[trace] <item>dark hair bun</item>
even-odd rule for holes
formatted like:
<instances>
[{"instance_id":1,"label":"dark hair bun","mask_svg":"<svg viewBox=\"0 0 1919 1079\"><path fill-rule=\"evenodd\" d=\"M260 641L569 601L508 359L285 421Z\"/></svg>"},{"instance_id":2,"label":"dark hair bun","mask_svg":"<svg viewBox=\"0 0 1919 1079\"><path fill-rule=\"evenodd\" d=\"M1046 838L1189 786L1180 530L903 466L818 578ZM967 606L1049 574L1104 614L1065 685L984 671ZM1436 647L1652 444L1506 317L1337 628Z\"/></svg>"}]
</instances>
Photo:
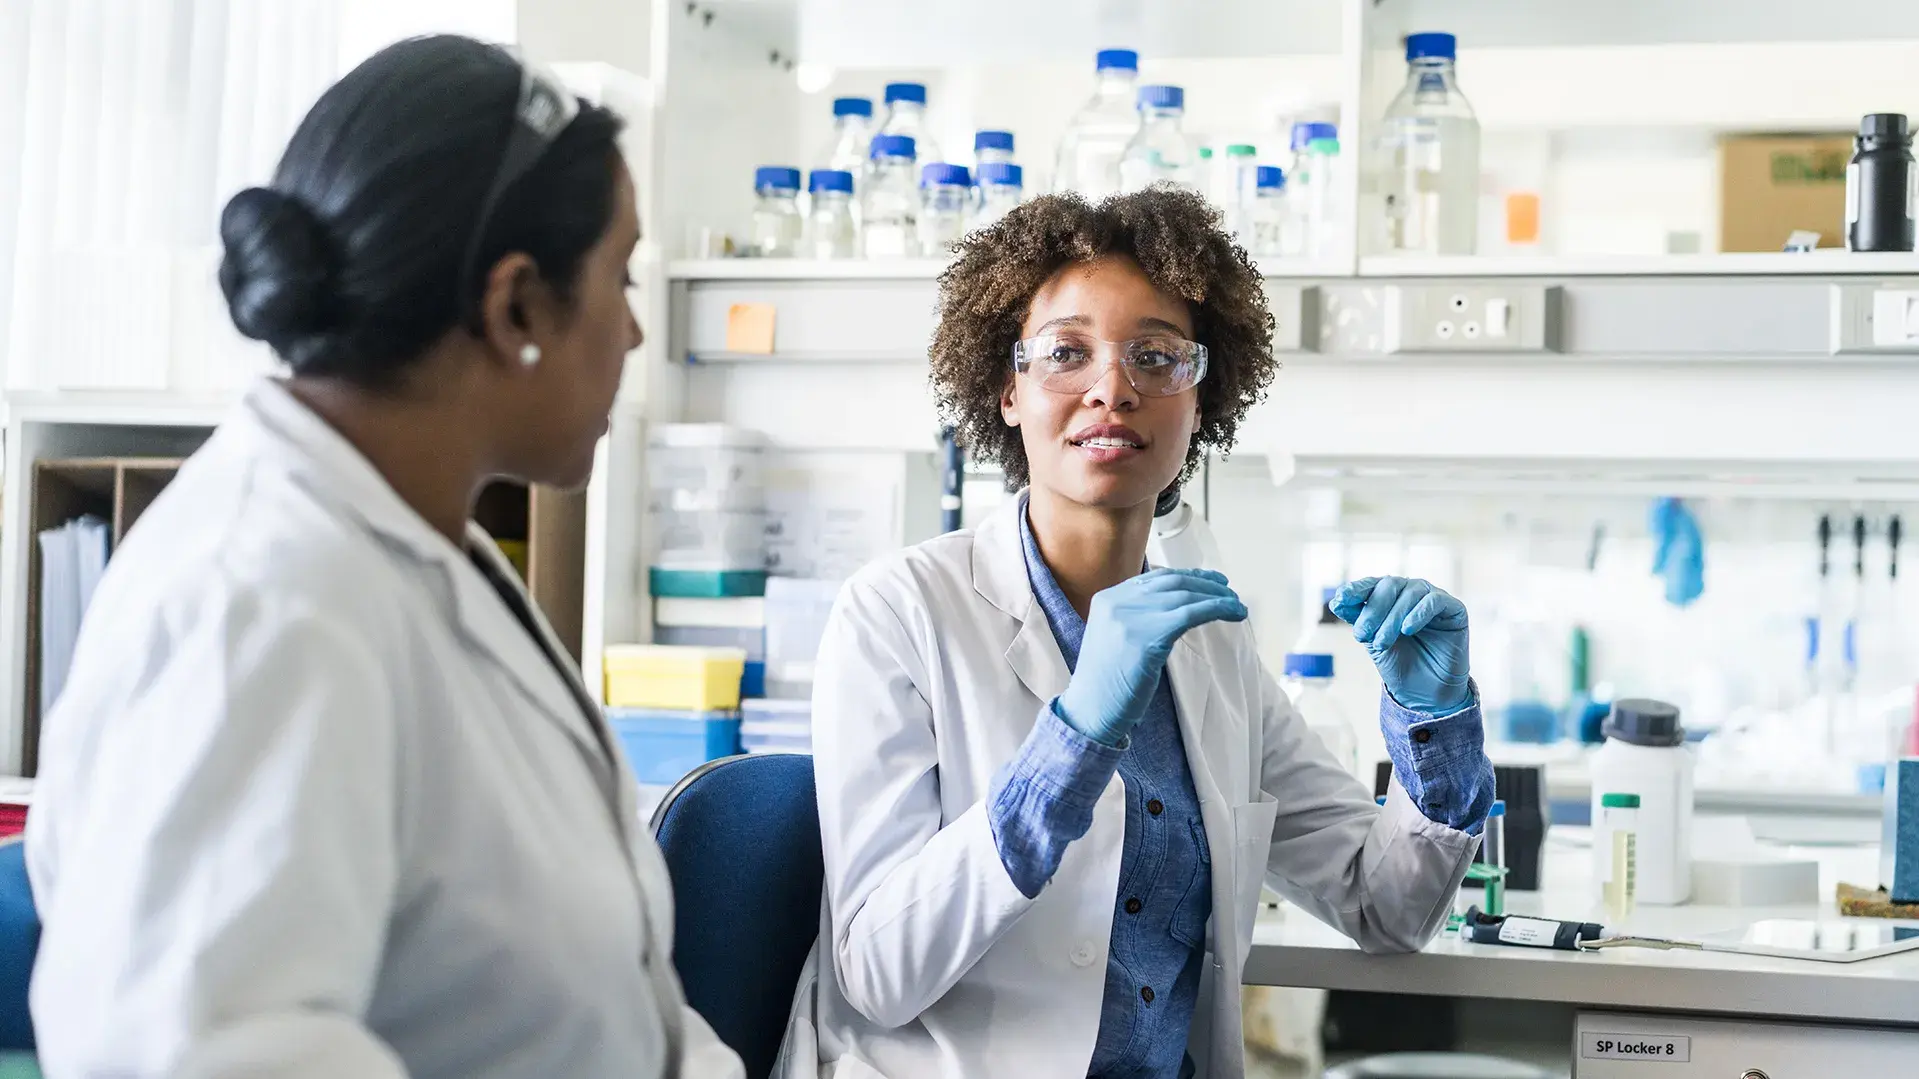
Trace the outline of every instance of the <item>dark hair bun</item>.
<instances>
[{"instance_id":1,"label":"dark hair bun","mask_svg":"<svg viewBox=\"0 0 1919 1079\"><path fill-rule=\"evenodd\" d=\"M234 325L245 337L266 342L284 354L288 345L332 329L337 303L335 291L338 257L325 226L302 199L273 189L254 187L240 191L227 203L219 223L224 252L218 276Z\"/></svg>"}]
</instances>

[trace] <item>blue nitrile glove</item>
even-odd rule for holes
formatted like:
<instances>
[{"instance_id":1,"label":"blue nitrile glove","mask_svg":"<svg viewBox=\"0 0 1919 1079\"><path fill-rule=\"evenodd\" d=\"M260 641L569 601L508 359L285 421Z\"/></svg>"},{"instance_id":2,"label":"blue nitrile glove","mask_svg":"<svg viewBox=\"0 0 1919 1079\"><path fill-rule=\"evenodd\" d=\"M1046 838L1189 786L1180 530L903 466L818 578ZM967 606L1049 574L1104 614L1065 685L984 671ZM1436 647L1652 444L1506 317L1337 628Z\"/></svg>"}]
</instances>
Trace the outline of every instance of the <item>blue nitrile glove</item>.
<instances>
[{"instance_id":1,"label":"blue nitrile glove","mask_svg":"<svg viewBox=\"0 0 1919 1079\"><path fill-rule=\"evenodd\" d=\"M1212 621L1244 621L1249 613L1223 575L1213 571L1163 568L1150 571L1094 595L1074 674L1054 707L1062 720L1085 736L1106 745L1120 748L1147 710L1168 656L1177 640L1189 630Z\"/></svg>"},{"instance_id":2,"label":"blue nitrile glove","mask_svg":"<svg viewBox=\"0 0 1919 1079\"><path fill-rule=\"evenodd\" d=\"M1703 593L1703 539L1695 517L1677 498L1663 498L1655 501L1650 514L1649 526L1656 548L1653 573L1664 578L1666 600L1676 606L1687 606Z\"/></svg>"},{"instance_id":3,"label":"blue nitrile glove","mask_svg":"<svg viewBox=\"0 0 1919 1079\"><path fill-rule=\"evenodd\" d=\"M1344 585L1336 593L1330 607L1334 614L1353 625L1355 639L1365 644L1380 673L1386 689L1401 706L1412 711L1443 717L1463 710L1470 704L1468 618L1465 606L1454 597L1423 580L1398 577L1367 578Z\"/></svg>"}]
</instances>

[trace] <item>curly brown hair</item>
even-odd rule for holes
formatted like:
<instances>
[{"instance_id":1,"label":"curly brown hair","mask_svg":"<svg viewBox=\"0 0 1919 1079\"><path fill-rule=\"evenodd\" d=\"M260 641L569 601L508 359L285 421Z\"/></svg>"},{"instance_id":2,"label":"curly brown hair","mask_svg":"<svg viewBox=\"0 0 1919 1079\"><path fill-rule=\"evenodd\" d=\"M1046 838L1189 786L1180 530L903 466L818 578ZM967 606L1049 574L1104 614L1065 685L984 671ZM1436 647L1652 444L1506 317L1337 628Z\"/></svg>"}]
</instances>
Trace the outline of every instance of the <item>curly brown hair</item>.
<instances>
[{"instance_id":1,"label":"curly brown hair","mask_svg":"<svg viewBox=\"0 0 1919 1079\"><path fill-rule=\"evenodd\" d=\"M1223 229L1220 214L1195 193L1166 185L1109 198L1093 206L1076 194L1048 194L1021 205L996 222L960 240L954 261L939 277L939 322L930 351L931 376L942 418L975 457L1002 466L1010 489L1029 483L1029 466L1019 429L1004 423L999 402L1011 371L1012 350L1036 292L1061 268L1115 254L1132 257L1155 287L1192 305L1195 339L1209 350L1208 372L1198 387L1200 419L1179 480L1189 477L1207 452L1231 450L1239 421L1264 394L1278 368L1271 347L1274 326L1257 269Z\"/></svg>"}]
</instances>

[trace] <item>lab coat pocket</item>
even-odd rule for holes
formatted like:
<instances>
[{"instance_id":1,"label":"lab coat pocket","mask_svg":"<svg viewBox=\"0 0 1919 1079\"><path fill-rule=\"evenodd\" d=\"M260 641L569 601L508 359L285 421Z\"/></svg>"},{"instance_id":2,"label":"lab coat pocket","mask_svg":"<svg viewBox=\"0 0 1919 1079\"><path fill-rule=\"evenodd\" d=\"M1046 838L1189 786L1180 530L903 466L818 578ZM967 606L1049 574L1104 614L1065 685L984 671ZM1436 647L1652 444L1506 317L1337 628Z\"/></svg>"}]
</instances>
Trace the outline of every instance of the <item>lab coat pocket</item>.
<instances>
[{"instance_id":1,"label":"lab coat pocket","mask_svg":"<svg viewBox=\"0 0 1919 1079\"><path fill-rule=\"evenodd\" d=\"M1261 800L1235 807L1232 811L1235 837L1235 916L1237 920L1238 940L1242 953L1250 947L1254 922L1266 873L1278 804L1276 799L1262 793Z\"/></svg>"}]
</instances>

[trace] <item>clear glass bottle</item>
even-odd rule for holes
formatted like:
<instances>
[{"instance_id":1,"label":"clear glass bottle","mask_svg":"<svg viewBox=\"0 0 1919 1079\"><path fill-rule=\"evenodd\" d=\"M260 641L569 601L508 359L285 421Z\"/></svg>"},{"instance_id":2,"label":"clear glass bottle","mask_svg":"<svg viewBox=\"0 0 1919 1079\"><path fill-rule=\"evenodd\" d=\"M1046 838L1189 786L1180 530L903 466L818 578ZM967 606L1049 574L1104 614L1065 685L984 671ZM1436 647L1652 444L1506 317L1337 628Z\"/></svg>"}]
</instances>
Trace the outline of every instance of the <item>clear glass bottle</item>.
<instances>
[{"instance_id":1,"label":"clear glass bottle","mask_svg":"<svg viewBox=\"0 0 1919 1079\"><path fill-rule=\"evenodd\" d=\"M1097 86L1093 97L1074 114L1059 145L1051 190L1057 192L1073 191L1094 202L1120 191L1119 161L1138 126L1136 103L1139 55L1131 49L1106 49L1096 54Z\"/></svg>"},{"instance_id":2,"label":"clear glass bottle","mask_svg":"<svg viewBox=\"0 0 1919 1079\"><path fill-rule=\"evenodd\" d=\"M1236 143L1226 146L1224 160L1215 166L1213 199L1220 207L1226 229L1249 252L1253 250L1251 218L1257 191L1257 150L1252 144Z\"/></svg>"},{"instance_id":3,"label":"clear glass bottle","mask_svg":"<svg viewBox=\"0 0 1919 1079\"><path fill-rule=\"evenodd\" d=\"M910 137L881 134L874 137L871 146L871 164L860 200L860 223L862 250L868 258L896 258L916 256L919 252L917 224L920 200L915 180L913 160L915 145Z\"/></svg>"},{"instance_id":4,"label":"clear glass bottle","mask_svg":"<svg viewBox=\"0 0 1919 1079\"><path fill-rule=\"evenodd\" d=\"M994 223L1023 201L1023 171L1020 165L1001 162L988 162L979 166L977 178L980 195L978 206L970 226L975 229Z\"/></svg>"},{"instance_id":5,"label":"clear glass bottle","mask_svg":"<svg viewBox=\"0 0 1919 1079\"><path fill-rule=\"evenodd\" d=\"M887 112L876 133L913 138L915 148L914 165L916 169L942 160L937 144L932 137L927 116L927 93L924 83L896 82L885 85L884 96Z\"/></svg>"},{"instance_id":6,"label":"clear glass bottle","mask_svg":"<svg viewBox=\"0 0 1919 1079\"><path fill-rule=\"evenodd\" d=\"M1015 161L1014 152L1015 140L1012 132L1000 130L981 130L976 133L974 143L976 168L991 163L1011 164Z\"/></svg>"},{"instance_id":7,"label":"clear glass bottle","mask_svg":"<svg viewBox=\"0 0 1919 1079\"><path fill-rule=\"evenodd\" d=\"M1123 192L1135 192L1162 181L1192 187L1193 151L1183 130L1183 89L1176 86L1150 85L1139 88L1139 127L1127 145L1120 164L1120 185Z\"/></svg>"},{"instance_id":8,"label":"clear glass bottle","mask_svg":"<svg viewBox=\"0 0 1919 1079\"><path fill-rule=\"evenodd\" d=\"M1227 210L1226 206L1218 196L1221 186L1222 162L1215 159L1213 148L1209 146L1201 146L1196 150L1193 171L1193 182L1198 190L1202 192L1211 204L1225 216Z\"/></svg>"},{"instance_id":9,"label":"clear glass bottle","mask_svg":"<svg viewBox=\"0 0 1919 1079\"><path fill-rule=\"evenodd\" d=\"M843 259L855 257L858 252L857 231L853 210L854 176L849 170L814 170L809 177L810 211L808 215L804 246L807 256L818 259Z\"/></svg>"},{"instance_id":10,"label":"clear glass bottle","mask_svg":"<svg viewBox=\"0 0 1919 1079\"><path fill-rule=\"evenodd\" d=\"M947 163L933 163L923 167L921 179L921 205L918 223L920 253L927 255L943 255L965 232L972 207L972 177L966 167Z\"/></svg>"},{"instance_id":11,"label":"clear glass bottle","mask_svg":"<svg viewBox=\"0 0 1919 1079\"><path fill-rule=\"evenodd\" d=\"M1337 175L1339 148L1336 125L1329 123L1294 124L1292 132L1293 169L1288 173L1287 186L1290 217L1287 238L1287 254L1316 259L1334 258L1340 244L1343 216L1338 213Z\"/></svg>"},{"instance_id":12,"label":"clear glass bottle","mask_svg":"<svg viewBox=\"0 0 1919 1079\"><path fill-rule=\"evenodd\" d=\"M798 204L800 173L798 169L784 166L763 166L755 170L756 201L751 218L750 244L753 254L762 257L795 257L798 253L804 222Z\"/></svg>"},{"instance_id":13,"label":"clear glass bottle","mask_svg":"<svg viewBox=\"0 0 1919 1079\"><path fill-rule=\"evenodd\" d=\"M870 142L873 132L873 102L866 97L839 97L833 101L834 136L814 159L814 170L834 170L847 172L855 177L855 194L859 177L870 158Z\"/></svg>"},{"instance_id":14,"label":"clear glass bottle","mask_svg":"<svg viewBox=\"0 0 1919 1079\"><path fill-rule=\"evenodd\" d=\"M1384 113L1371 171L1372 213L1377 215L1378 236L1372 247L1383 252L1434 255L1474 254L1477 236L1480 132L1474 112L1458 88L1455 69L1456 41L1450 33L1418 33L1406 37L1407 83Z\"/></svg>"},{"instance_id":15,"label":"clear glass bottle","mask_svg":"<svg viewBox=\"0 0 1919 1079\"><path fill-rule=\"evenodd\" d=\"M1255 258L1276 258L1284 254L1288 210L1285 193L1285 177L1282 169L1271 166L1257 166L1255 172L1255 195L1252 207L1246 213L1251 243L1241 243Z\"/></svg>"},{"instance_id":16,"label":"clear glass bottle","mask_svg":"<svg viewBox=\"0 0 1919 1079\"><path fill-rule=\"evenodd\" d=\"M1604 793L1601 799L1601 816L1595 841L1601 844L1605 855L1599 860L1602 868L1601 896L1608 927L1617 933L1633 915L1636 898L1638 819L1641 799L1639 795L1627 793Z\"/></svg>"}]
</instances>

